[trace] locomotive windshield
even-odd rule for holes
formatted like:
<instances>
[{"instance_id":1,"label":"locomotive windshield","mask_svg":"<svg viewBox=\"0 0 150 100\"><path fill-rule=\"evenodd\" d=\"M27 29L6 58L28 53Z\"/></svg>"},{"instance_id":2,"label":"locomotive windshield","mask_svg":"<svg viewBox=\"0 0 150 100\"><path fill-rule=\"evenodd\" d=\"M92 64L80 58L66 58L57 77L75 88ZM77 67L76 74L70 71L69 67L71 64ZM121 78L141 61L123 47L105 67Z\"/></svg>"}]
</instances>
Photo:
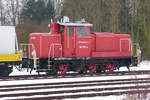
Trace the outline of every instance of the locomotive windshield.
<instances>
[{"instance_id":1,"label":"locomotive windshield","mask_svg":"<svg viewBox=\"0 0 150 100\"><path fill-rule=\"evenodd\" d=\"M77 27L77 35L80 36L88 36L88 27Z\"/></svg>"}]
</instances>

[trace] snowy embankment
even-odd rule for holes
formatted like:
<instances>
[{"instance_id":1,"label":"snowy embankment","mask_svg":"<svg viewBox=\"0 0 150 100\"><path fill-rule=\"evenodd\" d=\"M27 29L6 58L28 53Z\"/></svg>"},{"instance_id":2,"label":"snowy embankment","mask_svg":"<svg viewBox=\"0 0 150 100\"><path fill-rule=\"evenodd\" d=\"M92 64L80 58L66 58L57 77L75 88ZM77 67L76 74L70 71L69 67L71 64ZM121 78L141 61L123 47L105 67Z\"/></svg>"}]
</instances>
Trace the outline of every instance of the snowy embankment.
<instances>
[{"instance_id":1,"label":"snowy embankment","mask_svg":"<svg viewBox=\"0 0 150 100\"><path fill-rule=\"evenodd\" d=\"M124 76L108 76L92 77L88 77L72 78L48 79L44 79L30 80L26 80L8 81L0 81L0 86L18 85L29 84L47 83L51 83L68 82L84 81L88 81L105 80L109 80L124 79L141 78L149 78L150 76L150 75L128 75ZM118 85L103 85L99 86L81 87L72 88L74 87L68 88L64 88L58 89L52 88L54 89L48 88L50 89L39 89L38 91L36 90L24 90L4 92L0 92L0 95L8 94L21 93L26 93L39 92L43 92L52 91L50 92L57 91L74 90L81 89L85 89L102 88L118 87L131 86L136 86L137 84L131 84L127 85L122 84ZM127 99L127 96L125 95L122 95L118 96L100 96L88 98L80 98L76 100L123 100ZM133 67L130 69L131 71L142 70L150 70L150 62L148 61L143 61L142 63L137 66L139 67ZM23 72L19 72L15 69L13 73L10 75L27 75L31 73L25 71ZM78 94L93 93L98 93L109 92L104 90L105 91L89 92L82 92ZM1 98L1 100L4 99L21 99L22 97L12 98L7 97L5 98ZM123 67L119 69L121 70L119 71L125 71L129 70L125 67ZM66 95L66 94L49 94L48 96ZM150 84L142 83L137 85L150 85ZM75 93L67 93L68 96ZM37 74L34 70L32 74ZM47 97L42 95L38 97ZM147 100L149 100L150 98L147 98ZM24 98L29 98L27 97L23 97ZM71 100L69 99L64 99L67 100ZM124 91L126 90L121 90ZM29 86L28 88L30 88ZM116 91L115 89L114 91ZM150 96L149 94L148 96Z\"/></svg>"},{"instance_id":2,"label":"snowy embankment","mask_svg":"<svg viewBox=\"0 0 150 100\"><path fill-rule=\"evenodd\" d=\"M132 71L145 70L150 70L150 61L145 61L141 62L138 66L134 67L131 67L130 70ZM121 67L119 71L127 71L128 69L124 67Z\"/></svg>"}]
</instances>

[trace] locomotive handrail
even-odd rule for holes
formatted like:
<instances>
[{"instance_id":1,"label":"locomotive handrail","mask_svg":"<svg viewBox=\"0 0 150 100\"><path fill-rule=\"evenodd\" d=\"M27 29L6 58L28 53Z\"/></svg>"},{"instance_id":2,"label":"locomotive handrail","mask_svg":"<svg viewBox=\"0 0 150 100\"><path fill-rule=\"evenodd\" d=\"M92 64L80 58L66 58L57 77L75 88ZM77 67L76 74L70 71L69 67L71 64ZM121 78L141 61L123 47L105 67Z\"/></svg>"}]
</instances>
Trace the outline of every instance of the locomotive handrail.
<instances>
[{"instance_id":1,"label":"locomotive handrail","mask_svg":"<svg viewBox=\"0 0 150 100\"><path fill-rule=\"evenodd\" d=\"M36 69L37 68L37 65L36 64L37 64L37 56L36 56L36 50L34 44L25 44L25 43L22 43L20 44L20 52L22 56L22 59L25 56L25 58L31 58L30 53L32 55L32 58L33 58L34 68ZM31 51L29 47L32 46L32 54ZM26 49L28 49L28 51L25 51ZM24 52L25 51L26 54L23 54ZM25 47L25 46L27 46ZM25 48L24 48L25 47ZM26 47L27 47L27 48ZM24 49L25 49L25 50Z\"/></svg>"},{"instance_id":2,"label":"locomotive handrail","mask_svg":"<svg viewBox=\"0 0 150 100\"><path fill-rule=\"evenodd\" d=\"M59 47L60 44L61 47L61 58L62 56L62 45L61 44L57 43L54 43L50 45L48 56L48 68L49 70L51 66L50 63L51 63L50 59L52 48L53 50L52 58L53 57L55 56L54 48L57 44Z\"/></svg>"},{"instance_id":3,"label":"locomotive handrail","mask_svg":"<svg viewBox=\"0 0 150 100\"><path fill-rule=\"evenodd\" d=\"M62 56L62 45L58 43L54 43L50 45L49 53L48 54L48 58L50 58L52 49L53 49L53 52L52 57L56 56L55 55L54 48L56 46L61 46L61 58Z\"/></svg>"},{"instance_id":4,"label":"locomotive handrail","mask_svg":"<svg viewBox=\"0 0 150 100\"><path fill-rule=\"evenodd\" d=\"M140 45L138 43L134 43L131 45L136 47L134 48L132 47L132 53L133 56L137 56L138 64L141 62L141 52ZM134 51L133 48L134 50L135 48L135 53Z\"/></svg>"},{"instance_id":5,"label":"locomotive handrail","mask_svg":"<svg viewBox=\"0 0 150 100\"><path fill-rule=\"evenodd\" d=\"M27 55L25 55L25 58L26 57L32 58L30 56L31 51L29 47L32 46L32 50L36 53L36 52L35 48L33 44L29 44L21 43L20 46L20 50L21 54L25 53L24 52L23 52L21 51L25 51L26 54L29 54ZM29 52L27 52L26 49L28 49ZM27 46L27 48L26 48L23 47ZM23 58L24 56L24 55L22 55Z\"/></svg>"},{"instance_id":6,"label":"locomotive handrail","mask_svg":"<svg viewBox=\"0 0 150 100\"><path fill-rule=\"evenodd\" d=\"M132 46L132 50L132 55L136 54L137 57L138 53L142 52L141 51L140 46L138 43L133 43L132 45L133 47L134 45L136 50L135 54Z\"/></svg>"}]
</instances>

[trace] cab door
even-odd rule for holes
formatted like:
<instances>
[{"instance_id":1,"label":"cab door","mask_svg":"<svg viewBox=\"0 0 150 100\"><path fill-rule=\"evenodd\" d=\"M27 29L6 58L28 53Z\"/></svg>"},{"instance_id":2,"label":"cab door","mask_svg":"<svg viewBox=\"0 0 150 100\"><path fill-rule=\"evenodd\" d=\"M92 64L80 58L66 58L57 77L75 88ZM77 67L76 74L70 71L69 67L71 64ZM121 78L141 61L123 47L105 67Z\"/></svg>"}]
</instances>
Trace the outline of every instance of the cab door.
<instances>
[{"instance_id":1,"label":"cab door","mask_svg":"<svg viewBox=\"0 0 150 100\"><path fill-rule=\"evenodd\" d=\"M75 51L76 57L90 57L91 51L91 42L92 38L93 37L89 36L90 30L90 28L85 26L86 27L82 26L81 27L79 26L77 27L76 28L76 47Z\"/></svg>"},{"instance_id":2,"label":"cab door","mask_svg":"<svg viewBox=\"0 0 150 100\"><path fill-rule=\"evenodd\" d=\"M64 57L75 57L75 28L71 26L67 26L66 28L65 26L64 39L64 44L63 49L64 47L63 53Z\"/></svg>"},{"instance_id":3,"label":"cab door","mask_svg":"<svg viewBox=\"0 0 150 100\"><path fill-rule=\"evenodd\" d=\"M68 50L67 50L70 57L75 57L75 31L74 27L68 27L67 41L67 46Z\"/></svg>"}]
</instances>

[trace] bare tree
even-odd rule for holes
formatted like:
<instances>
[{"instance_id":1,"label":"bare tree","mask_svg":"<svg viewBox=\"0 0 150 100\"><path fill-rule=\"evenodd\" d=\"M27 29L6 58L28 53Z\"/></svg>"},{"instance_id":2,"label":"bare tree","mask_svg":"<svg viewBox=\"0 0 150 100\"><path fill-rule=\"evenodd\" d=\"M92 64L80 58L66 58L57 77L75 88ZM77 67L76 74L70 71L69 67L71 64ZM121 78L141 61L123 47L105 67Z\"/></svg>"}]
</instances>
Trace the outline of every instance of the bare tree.
<instances>
[{"instance_id":1,"label":"bare tree","mask_svg":"<svg viewBox=\"0 0 150 100\"><path fill-rule=\"evenodd\" d=\"M19 1L20 0L7 0L5 1L7 6L6 10L7 14L7 18L9 19L9 23L12 25L16 25L16 24L18 21L19 16L20 12L21 5Z\"/></svg>"},{"instance_id":2,"label":"bare tree","mask_svg":"<svg viewBox=\"0 0 150 100\"><path fill-rule=\"evenodd\" d=\"M26 3L28 0L0 0L0 24L3 25L14 25L18 24L19 20L20 12L22 8Z\"/></svg>"},{"instance_id":3,"label":"bare tree","mask_svg":"<svg viewBox=\"0 0 150 100\"><path fill-rule=\"evenodd\" d=\"M2 0L0 0L0 25L4 25L5 23L5 18L4 11L4 7L3 9L4 6L2 2Z\"/></svg>"},{"instance_id":4,"label":"bare tree","mask_svg":"<svg viewBox=\"0 0 150 100\"><path fill-rule=\"evenodd\" d=\"M0 25L2 25L2 16L3 14L2 13L3 9L2 5L3 7L2 2L1 0L0 1Z\"/></svg>"}]
</instances>

